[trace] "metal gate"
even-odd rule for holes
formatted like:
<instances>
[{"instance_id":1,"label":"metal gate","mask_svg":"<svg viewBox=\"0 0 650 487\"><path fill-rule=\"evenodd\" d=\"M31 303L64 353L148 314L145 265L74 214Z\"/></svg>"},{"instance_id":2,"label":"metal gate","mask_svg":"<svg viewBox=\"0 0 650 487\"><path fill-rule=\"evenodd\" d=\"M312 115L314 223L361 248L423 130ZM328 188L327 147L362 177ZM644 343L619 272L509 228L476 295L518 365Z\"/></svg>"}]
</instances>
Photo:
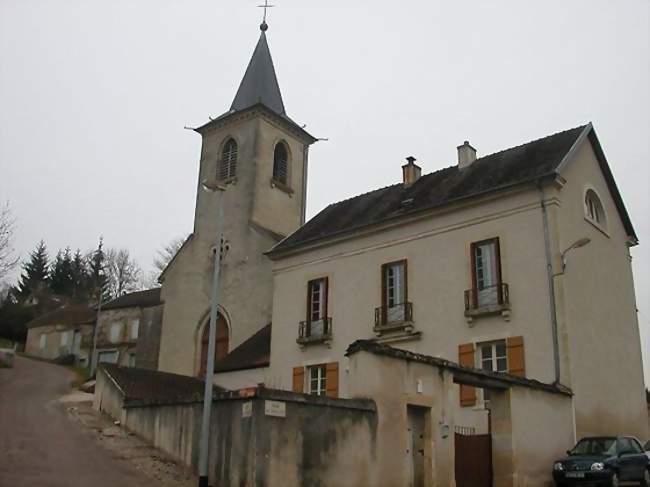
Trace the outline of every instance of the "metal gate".
<instances>
[{"instance_id":1,"label":"metal gate","mask_svg":"<svg viewBox=\"0 0 650 487\"><path fill-rule=\"evenodd\" d=\"M463 434L455 432L455 475L457 487L492 487L492 459L491 434Z\"/></svg>"}]
</instances>

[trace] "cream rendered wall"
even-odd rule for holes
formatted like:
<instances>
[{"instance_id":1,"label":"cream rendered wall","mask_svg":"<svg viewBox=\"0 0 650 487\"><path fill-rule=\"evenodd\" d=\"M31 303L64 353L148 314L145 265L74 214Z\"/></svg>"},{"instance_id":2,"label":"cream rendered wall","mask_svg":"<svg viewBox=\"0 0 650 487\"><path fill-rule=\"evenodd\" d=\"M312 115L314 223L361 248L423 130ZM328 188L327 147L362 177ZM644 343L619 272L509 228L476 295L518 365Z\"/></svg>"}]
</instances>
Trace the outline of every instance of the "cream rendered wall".
<instances>
[{"instance_id":1,"label":"cream rendered wall","mask_svg":"<svg viewBox=\"0 0 650 487\"><path fill-rule=\"evenodd\" d=\"M559 192L562 208L558 211L559 249L565 249L578 239L586 237L592 239L588 245L567 254L567 265L565 273L557 278L558 286L557 290L563 354L568 357L563 376L575 393L576 422L578 436L597 434L631 434L645 440L648 436L648 429L642 370L640 342L631 263L626 233L590 143L586 141L562 173L567 182ZM607 229L604 233L584 218L584 196L587 188L595 189L604 207L607 218Z\"/></svg>"},{"instance_id":2,"label":"cream rendered wall","mask_svg":"<svg viewBox=\"0 0 650 487\"><path fill-rule=\"evenodd\" d=\"M265 383L265 379L268 374L268 367L261 367L257 368L234 371L222 372L216 372L214 376L214 384L228 390L236 390L251 387L255 387L263 383L267 387L273 387L273 385Z\"/></svg>"},{"instance_id":3,"label":"cream rendered wall","mask_svg":"<svg viewBox=\"0 0 650 487\"><path fill-rule=\"evenodd\" d=\"M213 263L211 248L216 243L217 195L202 189L201 182L215 177L222 145L230 137L234 137L239 147L236 183L228 185L223 197L224 213L223 233L231 248L222 264L219 301L221 313L228 323L231 350L271 321L273 287L271 262L263 253L271 248L281 236L292 231L300 225L303 210L302 169L306 163L303 159L303 143L265 118L261 112L249 111L221 125L217 124L203 132L203 142L197 190L197 201L193 236L177 256L164 275L161 298L165 302L159 360L159 370L194 376L199 371L201 333L207 321L210 301ZM295 192L291 194L270 186L275 142L281 138L288 143L291 154L291 184Z\"/></svg>"},{"instance_id":4,"label":"cream rendered wall","mask_svg":"<svg viewBox=\"0 0 650 487\"><path fill-rule=\"evenodd\" d=\"M465 343L490 341L521 335L524 339L527 376L547 382L553 381L552 348L542 220L537 189L530 188L497 198L487 199L454 211L439 212L416 222L294 256L275 262L275 287L270 382L285 389L291 389L293 367L336 361L340 363L340 397L348 396L348 378L344 353L348 345L356 340L373 338L374 308L381 304L380 271L382 263L408 258L408 300L412 302L415 328L423 333L420 340L396 343L395 347L458 361L458 346ZM503 281L510 286L511 315L508 322L500 315L475 319L470 327L464 315L464 290L471 288L470 243L493 237L500 238ZM323 276L329 277L329 296L328 313L332 317L333 335L331 346L315 345L301 349L296 343L299 322L305 319L306 284L309 280ZM482 425L471 408L460 408L458 425Z\"/></svg>"}]
</instances>

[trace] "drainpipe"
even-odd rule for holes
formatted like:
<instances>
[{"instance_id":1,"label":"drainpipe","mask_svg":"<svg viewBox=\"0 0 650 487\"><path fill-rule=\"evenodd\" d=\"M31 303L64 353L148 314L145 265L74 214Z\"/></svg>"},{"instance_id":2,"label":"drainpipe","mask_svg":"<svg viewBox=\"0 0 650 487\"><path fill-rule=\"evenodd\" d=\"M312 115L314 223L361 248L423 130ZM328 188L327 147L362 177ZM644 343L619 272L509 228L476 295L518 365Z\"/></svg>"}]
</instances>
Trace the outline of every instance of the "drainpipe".
<instances>
[{"instance_id":1,"label":"drainpipe","mask_svg":"<svg viewBox=\"0 0 650 487\"><path fill-rule=\"evenodd\" d=\"M540 203L542 212L545 252L546 258L547 276L549 292L549 304L551 320L551 325L553 349L554 369L555 376L554 383L559 385L560 381L560 366L559 347L556 303L555 292L554 275L550 242L550 235L548 219L548 213L545 201L545 193L540 180L538 186L540 193Z\"/></svg>"}]
</instances>

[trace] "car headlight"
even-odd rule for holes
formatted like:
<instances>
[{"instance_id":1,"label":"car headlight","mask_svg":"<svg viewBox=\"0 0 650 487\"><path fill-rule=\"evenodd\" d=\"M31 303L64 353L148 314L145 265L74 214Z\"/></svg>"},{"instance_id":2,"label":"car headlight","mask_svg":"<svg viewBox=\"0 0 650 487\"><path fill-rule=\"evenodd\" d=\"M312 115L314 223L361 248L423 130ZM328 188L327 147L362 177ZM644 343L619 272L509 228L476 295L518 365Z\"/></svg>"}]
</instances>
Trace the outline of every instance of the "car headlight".
<instances>
[{"instance_id":1,"label":"car headlight","mask_svg":"<svg viewBox=\"0 0 650 487\"><path fill-rule=\"evenodd\" d=\"M564 469L564 467L562 463L560 462L556 462L555 464L554 462L553 469L556 471L563 471Z\"/></svg>"},{"instance_id":2,"label":"car headlight","mask_svg":"<svg viewBox=\"0 0 650 487\"><path fill-rule=\"evenodd\" d=\"M591 470L594 471L600 471L604 470L605 467L603 463L601 462L596 462L591 465Z\"/></svg>"}]
</instances>

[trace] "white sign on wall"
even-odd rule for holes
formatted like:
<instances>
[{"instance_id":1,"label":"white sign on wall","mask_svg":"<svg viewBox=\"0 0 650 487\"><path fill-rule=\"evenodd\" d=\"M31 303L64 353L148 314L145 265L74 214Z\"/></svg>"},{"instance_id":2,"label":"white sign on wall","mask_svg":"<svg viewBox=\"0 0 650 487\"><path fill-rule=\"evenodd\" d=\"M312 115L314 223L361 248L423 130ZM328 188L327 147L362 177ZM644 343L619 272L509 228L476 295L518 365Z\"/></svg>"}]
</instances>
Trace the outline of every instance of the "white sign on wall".
<instances>
[{"instance_id":1,"label":"white sign on wall","mask_svg":"<svg viewBox=\"0 0 650 487\"><path fill-rule=\"evenodd\" d=\"M265 415L269 416L282 417L286 417L286 403L278 401L266 400L265 403Z\"/></svg>"},{"instance_id":2,"label":"white sign on wall","mask_svg":"<svg viewBox=\"0 0 650 487\"><path fill-rule=\"evenodd\" d=\"M247 401L242 404L242 418L247 418L251 417L252 413L252 401Z\"/></svg>"}]
</instances>

